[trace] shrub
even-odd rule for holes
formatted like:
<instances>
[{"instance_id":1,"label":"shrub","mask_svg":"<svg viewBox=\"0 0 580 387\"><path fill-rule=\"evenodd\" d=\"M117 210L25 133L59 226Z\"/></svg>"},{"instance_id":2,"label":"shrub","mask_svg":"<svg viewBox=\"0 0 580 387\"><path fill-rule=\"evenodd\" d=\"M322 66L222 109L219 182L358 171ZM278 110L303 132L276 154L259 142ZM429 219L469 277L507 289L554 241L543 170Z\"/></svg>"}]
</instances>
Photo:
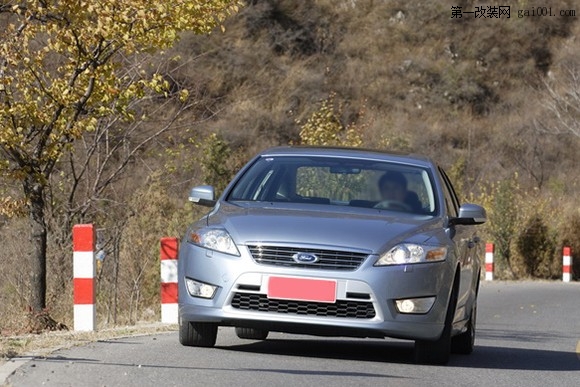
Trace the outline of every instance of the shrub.
<instances>
[{"instance_id":1,"label":"shrub","mask_svg":"<svg viewBox=\"0 0 580 387\"><path fill-rule=\"evenodd\" d=\"M513 178L496 183L482 184L483 190L480 194L476 195L472 192L469 196L470 201L483 205L486 209L488 216L488 221L481 229L482 237L495 244L497 274L498 278L505 279L527 277L550 279L559 277L561 273L561 257L556 250L562 238L562 233L566 226L570 228L568 235L574 240L574 228L569 226L573 222L558 217L558 213L565 212L565 204L552 198L538 189L526 190L519 185L520 178L516 173ZM577 227L580 226L580 215L579 217ZM550 222L545 221L550 218Z\"/></svg>"},{"instance_id":2,"label":"shrub","mask_svg":"<svg viewBox=\"0 0 580 387\"><path fill-rule=\"evenodd\" d=\"M556 242L554 237L540 215L536 215L529 219L521 233L519 235L517 241L517 248L523 259L523 268L530 277L549 279L558 277L558 261L555 254L556 246Z\"/></svg>"},{"instance_id":3,"label":"shrub","mask_svg":"<svg viewBox=\"0 0 580 387\"><path fill-rule=\"evenodd\" d=\"M491 192L488 198L488 203L487 207L489 220L487 228L491 238L496 248L496 265L500 278L505 277L514 277L514 272L511 260L511 244L514 237L518 220L518 213L516 207L516 185L513 180L509 179L500 182L496 185L491 187Z\"/></svg>"},{"instance_id":4,"label":"shrub","mask_svg":"<svg viewBox=\"0 0 580 387\"><path fill-rule=\"evenodd\" d=\"M361 146L363 142L361 129L357 128L354 124L344 125L341 121L340 117L343 110L343 104L336 104L335 99L336 95L332 92L327 99L322 101L318 110L313 112L307 120L301 127L300 134L301 144L310 145L339 146L337 145L356 147Z\"/></svg>"},{"instance_id":5,"label":"shrub","mask_svg":"<svg viewBox=\"0 0 580 387\"><path fill-rule=\"evenodd\" d=\"M203 173L203 180L205 184L211 185L219 192L223 191L233 175L234 171L229 168L228 161L231 155L231 149L221 136L215 133L212 133L203 140L200 146L202 152L201 165Z\"/></svg>"}]
</instances>

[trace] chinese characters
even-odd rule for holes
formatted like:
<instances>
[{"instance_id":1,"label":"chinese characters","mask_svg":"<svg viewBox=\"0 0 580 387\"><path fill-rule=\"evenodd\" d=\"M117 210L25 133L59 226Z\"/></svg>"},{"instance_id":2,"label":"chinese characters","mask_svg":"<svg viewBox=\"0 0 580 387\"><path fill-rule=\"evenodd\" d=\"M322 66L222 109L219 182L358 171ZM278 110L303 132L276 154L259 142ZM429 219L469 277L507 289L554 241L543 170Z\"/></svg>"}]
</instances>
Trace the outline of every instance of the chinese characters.
<instances>
[{"instance_id":1,"label":"chinese characters","mask_svg":"<svg viewBox=\"0 0 580 387\"><path fill-rule=\"evenodd\" d=\"M510 18L510 6L476 6L474 11L462 11L462 6L452 6L451 9L452 14L451 17L453 19L457 19L462 18L464 14L473 15L474 18Z\"/></svg>"}]
</instances>

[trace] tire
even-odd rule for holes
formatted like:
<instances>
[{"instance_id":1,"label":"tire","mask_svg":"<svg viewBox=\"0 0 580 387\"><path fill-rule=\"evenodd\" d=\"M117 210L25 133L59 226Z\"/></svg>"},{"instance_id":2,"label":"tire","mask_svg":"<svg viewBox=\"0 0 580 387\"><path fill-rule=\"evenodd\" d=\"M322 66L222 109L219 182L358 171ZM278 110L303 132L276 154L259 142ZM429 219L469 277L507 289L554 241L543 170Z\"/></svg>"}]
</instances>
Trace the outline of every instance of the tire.
<instances>
[{"instance_id":1,"label":"tire","mask_svg":"<svg viewBox=\"0 0 580 387\"><path fill-rule=\"evenodd\" d=\"M264 340L268 337L269 331L265 330L251 328L235 327L235 332L237 336L241 339L260 340Z\"/></svg>"},{"instance_id":2,"label":"tire","mask_svg":"<svg viewBox=\"0 0 580 387\"><path fill-rule=\"evenodd\" d=\"M463 333L452 338L451 351L454 353L467 355L472 353L474 348L476 331L477 302L477 300L475 300L467 325L467 331Z\"/></svg>"},{"instance_id":3,"label":"tire","mask_svg":"<svg viewBox=\"0 0 580 387\"><path fill-rule=\"evenodd\" d=\"M185 346L204 347L212 347L216 344L218 325L215 323L205 323L184 321L180 323L179 330L179 340L181 344Z\"/></svg>"},{"instance_id":4,"label":"tire","mask_svg":"<svg viewBox=\"0 0 580 387\"><path fill-rule=\"evenodd\" d=\"M451 348L451 342L450 329L446 326L440 338L436 341L418 340L415 343L414 356L415 354L415 362L421 364L425 364L442 365L447 364L450 358Z\"/></svg>"},{"instance_id":5,"label":"tire","mask_svg":"<svg viewBox=\"0 0 580 387\"><path fill-rule=\"evenodd\" d=\"M458 286L454 286L449 302L443 331L439 339L434 341L422 340L416 340L414 351L415 362L422 364L443 365L447 364L450 358L451 350L451 332L454 314L456 310Z\"/></svg>"}]
</instances>

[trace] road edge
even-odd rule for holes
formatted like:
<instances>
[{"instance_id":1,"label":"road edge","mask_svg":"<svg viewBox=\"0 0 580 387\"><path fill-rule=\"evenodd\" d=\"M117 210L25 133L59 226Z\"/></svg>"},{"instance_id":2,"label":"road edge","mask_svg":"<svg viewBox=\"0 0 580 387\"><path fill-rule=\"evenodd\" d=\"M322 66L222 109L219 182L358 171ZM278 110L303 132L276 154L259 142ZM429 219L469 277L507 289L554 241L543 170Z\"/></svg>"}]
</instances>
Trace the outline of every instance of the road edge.
<instances>
[{"instance_id":1,"label":"road edge","mask_svg":"<svg viewBox=\"0 0 580 387\"><path fill-rule=\"evenodd\" d=\"M102 340L116 340L131 337L150 336L154 335L174 333L177 329L177 325L161 323L159 324L152 324L140 328L153 330L144 332L143 331L127 332L128 327L116 328L121 332L116 335L108 331L107 337L102 337L97 334L90 339L86 339L70 342L66 344L56 346L48 348L44 348L22 354L16 355L5 360L0 360L0 387L9 387L8 379L21 367L27 363L38 358L44 357L60 350L68 349L73 347L87 345Z\"/></svg>"}]
</instances>

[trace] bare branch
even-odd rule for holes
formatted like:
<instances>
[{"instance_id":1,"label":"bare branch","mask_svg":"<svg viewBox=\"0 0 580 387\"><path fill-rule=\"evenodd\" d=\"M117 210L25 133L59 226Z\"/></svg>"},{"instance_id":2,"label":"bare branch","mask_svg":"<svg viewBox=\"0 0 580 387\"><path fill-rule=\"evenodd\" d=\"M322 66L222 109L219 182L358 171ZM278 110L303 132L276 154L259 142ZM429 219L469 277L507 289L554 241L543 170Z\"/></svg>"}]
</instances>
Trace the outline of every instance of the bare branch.
<instances>
[{"instance_id":1,"label":"bare branch","mask_svg":"<svg viewBox=\"0 0 580 387\"><path fill-rule=\"evenodd\" d=\"M542 100L543 105L551 116L554 122L538 121L537 126L543 130L558 134L565 133L570 133L576 136L580 137L580 69L576 67L568 67L564 74L564 78L556 82L544 82L545 88L544 98Z\"/></svg>"}]
</instances>

